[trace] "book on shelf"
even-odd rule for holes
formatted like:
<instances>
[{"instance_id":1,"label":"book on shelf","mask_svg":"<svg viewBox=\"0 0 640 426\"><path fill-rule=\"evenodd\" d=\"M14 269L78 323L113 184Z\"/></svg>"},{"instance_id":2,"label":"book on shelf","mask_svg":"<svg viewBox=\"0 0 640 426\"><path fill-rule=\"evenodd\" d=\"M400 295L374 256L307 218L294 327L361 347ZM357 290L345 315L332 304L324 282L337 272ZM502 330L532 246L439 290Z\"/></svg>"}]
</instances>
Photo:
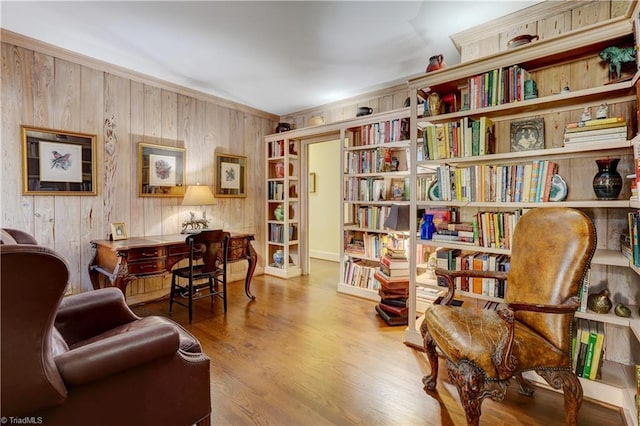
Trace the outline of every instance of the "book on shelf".
<instances>
[{"instance_id":1,"label":"book on shelf","mask_svg":"<svg viewBox=\"0 0 640 426\"><path fill-rule=\"evenodd\" d=\"M564 135L564 139L577 139L591 137L595 136L616 135L623 133L625 137L627 130L627 125L623 123L620 125L615 124L603 125L605 127L595 126L590 127L575 129L566 129Z\"/></svg>"},{"instance_id":2,"label":"book on shelf","mask_svg":"<svg viewBox=\"0 0 640 426\"><path fill-rule=\"evenodd\" d=\"M408 279L410 274L408 268L399 268L391 269L387 266L381 263L379 267L381 273L389 279L398 278L403 278Z\"/></svg>"},{"instance_id":3,"label":"book on shelf","mask_svg":"<svg viewBox=\"0 0 640 426\"><path fill-rule=\"evenodd\" d=\"M406 302L408 295L409 290L407 284L405 287L393 288L387 288L382 286L378 289L378 293L382 300L392 299L401 300Z\"/></svg>"},{"instance_id":4,"label":"book on shelf","mask_svg":"<svg viewBox=\"0 0 640 426\"><path fill-rule=\"evenodd\" d=\"M587 308L587 301L589 293L590 282L591 278L591 270L592 269L588 268L585 273L580 287L579 292L580 305L578 309L579 312L586 312Z\"/></svg>"},{"instance_id":5,"label":"book on shelf","mask_svg":"<svg viewBox=\"0 0 640 426\"><path fill-rule=\"evenodd\" d=\"M376 269L373 276L375 280L379 282L384 289L403 289L408 288L409 281L408 277L392 277L385 274L380 269Z\"/></svg>"},{"instance_id":6,"label":"book on shelf","mask_svg":"<svg viewBox=\"0 0 640 426\"><path fill-rule=\"evenodd\" d=\"M573 129L591 127L602 125L626 123L625 118L621 116L612 117L599 119L595 119L583 121L572 122L565 124L565 129Z\"/></svg>"},{"instance_id":7,"label":"book on shelf","mask_svg":"<svg viewBox=\"0 0 640 426\"><path fill-rule=\"evenodd\" d=\"M605 339L604 330L604 324L598 321L592 321L595 323L596 331L596 340L593 352L593 359L591 363L591 370L589 375L589 379L594 380L601 377L601 369L603 361L604 339Z\"/></svg>"},{"instance_id":8,"label":"book on shelf","mask_svg":"<svg viewBox=\"0 0 640 426\"><path fill-rule=\"evenodd\" d=\"M381 299L380 303L392 306L401 307L406 307L407 303L406 299L402 298L381 298Z\"/></svg>"},{"instance_id":9,"label":"book on shelf","mask_svg":"<svg viewBox=\"0 0 640 426\"><path fill-rule=\"evenodd\" d=\"M380 258L380 263L385 266L389 269L393 270L398 269L409 269L409 262L406 256L400 257L392 257L387 253Z\"/></svg>"},{"instance_id":10,"label":"book on shelf","mask_svg":"<svg viewBox=\"0 0 640 426\"><path fill-rule=\"evenodd\" d=\"M383 310L390 315L401 317L407 317L408 315L408 309L406 306L402 307L391 305L386 304L382 302L381 301L379 305L382 310Z\"/></svg>"},{"instance_id":11,"label":"book on shelf","mask_svg":"<svg viewBox=\"0 0 640 426\"><path fill-rule=\"evenodd\" d=\"M391 326L408 325L408 316L395 316L388 313L381 308L379 303L375 308L375 309L379 316L384 320L386 324Z\"/></svg>"}]
</instances>

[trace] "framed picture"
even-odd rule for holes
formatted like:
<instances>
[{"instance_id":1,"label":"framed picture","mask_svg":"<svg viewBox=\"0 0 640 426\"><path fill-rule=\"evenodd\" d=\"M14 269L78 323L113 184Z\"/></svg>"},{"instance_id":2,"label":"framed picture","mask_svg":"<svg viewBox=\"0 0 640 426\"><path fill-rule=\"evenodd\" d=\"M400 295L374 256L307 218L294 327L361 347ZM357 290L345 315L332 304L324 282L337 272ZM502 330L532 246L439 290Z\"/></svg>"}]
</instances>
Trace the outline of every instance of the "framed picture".
<instances>
[{"instance_id":1,"label":"framed picture","mask_svg":"<svg viewBox=\"0 0 640 426\"><path fill-rule=\"evenodd\" d=\"M510 140L511 152L517 152L533 150L539 150L544 149L544 122L543 118L535 118L516 121L512 121L510 124Z\"/></svg>"},{"instance_id":2,"label":"framed picture","mask_svg":"<svg viewBox=\"0 0 640 426\"><path fill-rule=\"evenodd\" d=\"M71 132L26 126L24 124L21 128L22 134L23 194L28 195L97 195L96 184L96 135Z\"/></svg>"},{"instance_id":3,"label":"framed picture","mask_svg":"<svg viewBox=\"0 0 640 426\"><path fill-rule=\"evenodd\" d=\"M215 153L215 180L214 185L216 197L246 197L246 157L227 154Z\"/></svg>"},{"instance_id":4,"label":"framed picture","mask_svg":"<svg viewBox=\"0 0 640 426\"><path fill-rule=\"evenodd\" d=\"M127 239L128 237L126 226L127 225L123 222L115 222L110 224L111 230L111 239L115 241Z\"/></svg>"},{"instance_id":5,"label":"framed picture","mask_svg":"<svg viewBox=\"0 0 640 426\"><path fill-rule=\"evenodd\" d=\"M184 196L185 190L185 164L186 150L183 148L163 146L140 142L138 152L138 195L141 197L180 197Z\"/></svg>"}]
</instances>

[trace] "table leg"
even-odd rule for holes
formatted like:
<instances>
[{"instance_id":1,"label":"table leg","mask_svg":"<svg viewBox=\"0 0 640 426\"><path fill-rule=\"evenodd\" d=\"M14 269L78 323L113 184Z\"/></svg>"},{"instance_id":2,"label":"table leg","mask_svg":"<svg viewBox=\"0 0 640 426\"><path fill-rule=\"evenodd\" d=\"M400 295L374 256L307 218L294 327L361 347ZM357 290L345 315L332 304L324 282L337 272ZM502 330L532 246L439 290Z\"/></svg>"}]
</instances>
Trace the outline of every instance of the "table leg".
<instances>
[{"instance_id":1,"label":"table leg","mask_svg":"<svg viewBox=\"0 0 640 426\"><path fill-rule=\"evenodd\" d=\"M248 267L247 274L245 280L245 292L248 298L255 301L255 296L251 293L250 288L251 281L256 267L257 261L257 254L250 241L249 240L248 246L249 254L247 258L248 263Z\"/></svg>"}]
</instances>

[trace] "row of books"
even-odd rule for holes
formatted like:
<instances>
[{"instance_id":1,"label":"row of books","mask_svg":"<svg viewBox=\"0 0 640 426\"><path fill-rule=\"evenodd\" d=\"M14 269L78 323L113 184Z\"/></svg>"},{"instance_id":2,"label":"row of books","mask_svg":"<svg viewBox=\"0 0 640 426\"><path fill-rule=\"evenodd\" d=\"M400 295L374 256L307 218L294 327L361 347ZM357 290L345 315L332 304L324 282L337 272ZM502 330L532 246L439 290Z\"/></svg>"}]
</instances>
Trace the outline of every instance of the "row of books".
<instances>
[{"instance_id":1,"label":"row of books","mask_svg":"<svg viewBox=\"0 0 640 426\"><path fill-rule=\"evenodd\" d=\"M284 243L284 237L285 233L284 228L284 224L279 224L269 223L269 241L275 243ZM294 239L295 229L295 225L289 225L288 240L290 241Z\"/></svg>"},{"instance_id":2,"label":"row of books","mask_svg":"<svg viewBox=\"0 0 640 426\"><path fill-rule=\"evenodd\" d=\"M572 339L573 353L572 367L576 375L591 380L595 380L601 376L601 368L604 355L604 342L605 336L604 327L602 323L598 321L576 318L577 323L575 328L576 332Z\"/></svg>"},{"instance_id":3,"label":"row of books","mask_svg":"<svg viewBox=\"0 0 640 426\"><path fill-rule=\"evenodd\" d=\"M418 148L422 148L423 154L418 153L418 157L423 156L425 160L433 160L447 158L466 157L491 154L495 153L494 126L492 120L487 117L481 117L476 120L469 117L464 117L459 120L440 124L430 124L423 129L422 146L418 145Z\"/></svg>"},{"instance_id":4,"label":"row of books","mask_svg":"<svg viewBox=\"0 0 640 426\"><path fill-rule=\"evenodd\" d=\"M552 192L554 175L558 173L558 163L550 160L534 160L530 162L506 165L473 165L466 167L452 167L446 164L437 166L437 177L441 200L448 201L506 202L549 202Z\"/></svg>"},{"instance_id":5,"label":"row of books","mask_svg":"<svg viewBox=\"0 0 640 426\"><path fill-rule=\"evenodd\" d=\"M437 267L450 270L504 271L508 273L510 266L510 257L507 255L503 255L484 253L469 251L462 251L458 249L442 248L437 251ZM498 280L490 278L466 277L458 277L454 279L456 291L467 292L491 297L504 298L506 290L507 284L506 280Z\"/></svg>"},{"instance_id":6,"label":"row of books","mask_svg":"<svg viewBox=\"0 0 640 426\"><path fill-rule=\"evenodd\" d=\"M384 220L388 217L391 207L389 206L360 206L356 213L355 222L358 227L373 230L384 230Z\"/></svg>"},{"instance_id":7,"label":"row of books","mask_svg":"<svg viewBox=\"0 0 640 426\"><path fill-rule=\"evenodd\" d=\"M344 242L345 254L350 255L371 258L380 258L384 253L388 244L389 236L383 233L369 233L361 231L349 230L345 230Z\"/></svg>"},{"instance_id":8,"label":"row of books","mask_svg":"<svg viewBox=\"0 0 640 426\"><path fill-rule=\"evenodd\" d=\"M358 131L353 133L352 138L352 146L358 146L373 145L396 142L407 141L410 139L410 121L407 117L400 119L395 119L364 125Z\"/></svg>"},{"instance_id":9,"label":"row of books","mask_svg":"<svg viewBox=\"0 0 640 426\"><path fill-rule=\"evenodd\" d=\"M278 141L273 141L268 143L268 156L269 158L278 157L284 156L285 150L285 141L283 140L276 140Z\"/></svg>"},{"instance_id":10,"label":"row of books","mask_svg":"<svg viewBox=\"0 0 640 426\"><path fill-rule=\"evenodd\" d=\"M496 69L474 76L469 78L467 87L462 94L463 100L468 89L468 105L471 110L524 100L524 82L530 79L530 75L527 70L518 65L514 65L508 67Z\"/></svg>"},{"instance_id":11,"label":"row of books","mask_svg":"<svg viewBox=\"0 0 640 426\"><path fill-rule=\"evenodd\" d=\"M268 181L268 200L284 200L284 185L282 182L272 181Z\"/></svg>"},{"instance_id":12,"label":"row of books","mask_svg":"<svg viewBox=\"0 0 640 426\"><path fill-rule=\"evenodd\" d=\"M591 125L587 125L580 127L568 127L574 123L569 123L565 129L563 142L565 146L571 146L587 144L611 142L610 143L627 141L627 124L623 117L614 117L610 118L589 121L588 123L596 123Z\"/></svg>"},{"instance_id":13,"label":"row of books","mask_svg":"<svg viewBox=\"0 0 640 426\"><path fill-rule=\"evenodd\" d=\"M343 280L344 284L355 287L364 288L372 290L378 290L379 286L379 282L374 279L373 277L377 269L377 267L369 265L358 260L354 259L355 260L348 260L345 264Z\"/></svg>"},{"instance_id":14,"label":"row of books","mask_svg":"<svg viewBox=\"0 0 640 426\"><path fill-rule=\"evenodd\" d=\"M636 267L640 267L640 212L636 210L632 212L627 212L628 239L621 239L621 249L628 244L628 249L622 251L623 255L628 250L630 262Z\"/></svg>"},{"instance_id":15,"label":"row of books","mask_svg":"<svg viewBox=\"0 0 640 426\"><path fill-rule=\"evenodd\" d=\"M366 150L354 152L348 152L346 160L346 173L352 174L361 173L379 173L395 171L408 171L409 148L398 148L394 149L388 148L379 148L374 150Z\"/></svg>"},{"instance_id":16,"label":"row of books","mask_svg":"<svg viewBox=\"0 0 640 426\"><path fill-rule=\"evenodd\" d=\"M373 201L396 200L409 200L410 195L409 191L410 187L409 182L409 177L388 178L384 179L368 177L367 178L351 177L345 180L345 201L365 201L369 202Z\"/></svg>"}]
</instances>

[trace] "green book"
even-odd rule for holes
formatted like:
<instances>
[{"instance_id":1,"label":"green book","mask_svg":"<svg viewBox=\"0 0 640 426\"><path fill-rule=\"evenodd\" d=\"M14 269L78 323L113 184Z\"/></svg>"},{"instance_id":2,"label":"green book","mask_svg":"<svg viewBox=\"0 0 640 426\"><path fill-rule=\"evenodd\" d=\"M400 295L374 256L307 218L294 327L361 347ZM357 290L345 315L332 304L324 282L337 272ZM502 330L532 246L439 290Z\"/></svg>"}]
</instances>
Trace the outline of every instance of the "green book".
<instances>
[{"instance_id":1,"label":"green book","mask_svg":"<svg viewBox=\"0 0 640 426\"><path fill-rule=\"evenodd\" d=\"M594 354L594 348L596 344L597 338L597 331L595 323L593 321L589 321L589 334L586 353L584 361L584 366L583 370L582 377L586 378L590 378L590 376ZM592 367L597 369L597 366Z\"/></svg>"}]
</instances>

